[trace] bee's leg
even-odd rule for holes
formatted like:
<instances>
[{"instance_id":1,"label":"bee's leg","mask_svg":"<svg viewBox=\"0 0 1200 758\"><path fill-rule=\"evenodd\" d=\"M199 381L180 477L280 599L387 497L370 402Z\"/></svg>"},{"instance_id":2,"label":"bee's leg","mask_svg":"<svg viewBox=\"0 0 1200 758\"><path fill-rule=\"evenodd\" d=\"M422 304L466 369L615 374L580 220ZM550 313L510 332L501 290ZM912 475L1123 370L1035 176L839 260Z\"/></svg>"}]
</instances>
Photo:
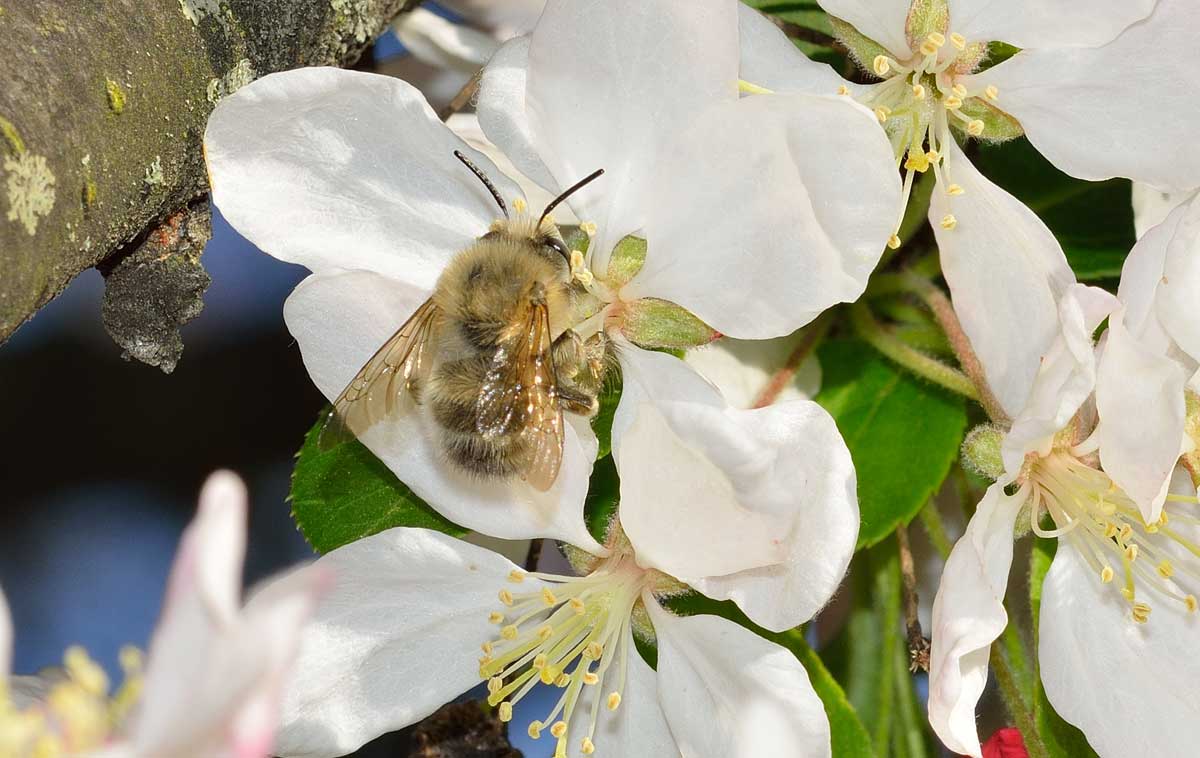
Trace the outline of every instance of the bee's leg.
<instances>
[{"instance_id":1,"label":"bee's leg","mask_svg":"<svg viewBox=\"0 0 1200 758\"><path fill-rule=\"evenodd\" d=\"M576 331L567 328L551 345L551 357L560 381L574 379L586 362L587 356L584 342Z\"/></svg>"},{"instance_id":2,"label":"bee's leg","mask_svg":"<svg viewBox=\"0 0 1200 758\"><path fill-rule=\"evenodd\" d=\"M587 370L587 385L599 391L609 371L616 363L616 357L611 339L605 332L601 331L588 338L583 345L583 365Z\"/></svg>"},{"instance_id":3,"label":"bee's leg","mask_svg":"<svg viewBox=\"0 0 1200 758\"><path fill-rule=\"evenodd\" d=\"M558 386L558 396L560 405L563 410L580 415L589 419L596 415L599 409L599 403L597 397L575 387L569 386Z\"/></svg>"}]
</instances>

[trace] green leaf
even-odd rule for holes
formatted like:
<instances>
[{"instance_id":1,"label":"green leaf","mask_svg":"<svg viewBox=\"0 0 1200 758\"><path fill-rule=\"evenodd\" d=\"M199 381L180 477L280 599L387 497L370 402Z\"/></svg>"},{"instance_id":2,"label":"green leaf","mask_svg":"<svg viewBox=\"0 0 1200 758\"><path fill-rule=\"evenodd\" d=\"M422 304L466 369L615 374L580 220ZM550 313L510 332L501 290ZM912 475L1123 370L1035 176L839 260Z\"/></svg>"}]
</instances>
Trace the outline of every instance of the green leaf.
<instances>
[{"instance_id":1,"label":"green leaf","mask_svg":"<svg viewBox=\"0 0 1200 758\"><path fill-rule=\"evenodd\" d=\"M822 389L815 399L833 416L851 453L857 473L861 521L858 548L878 543L901 523L908 523L941 485L956 458L967 422L965 400L905 373L862 342L855 340L838 340L825 342L818 350L823 372Z\"/></svg>"},{"instance_id":2,"label":"green leaf","mask_svg":"<svg viewBox=\"0 0 1200 758\"><path fill-rule=\"evenodd\" d=\"M352 440L324 452L318 447L318 438L325 419L325 413L307 434L293 473L291 491L292 515L303 535L318 552L324 553L359 539L399 526L429 528L460 537L468 531L444 518L418 497L358 440Z\"/></svg>"},{"instance_id":3,"label":"green leaf","mask_svg":"<svg viewBox=\"0 0 1200 758\"><path fill-rule=\"evenodd\" d=\"M1125 259L1135 240L1131 199L1131 184L1128 180L1116 179L1100 182L1087 182L1073 178L1061 172L1040 155L1027 139L1016 139L1001 145L983 145L975 159L976 166L993 181L1026 204L1043 220L1059 240L1078 279L1090 281L1118 278ZM1003 107L1003 92L999 103Z\"/></svg>"},{"instance_id":4,"label":"green leaf","mask_svg":"<svg viewBox=\"0 0 1200 758\"><path fill-rule=\"evenodd\" d=\"M1096 756L1082 732L1059 716L1049 702L1040 680L1037 674L1037 683L1034 701L1034 715L1039 735L1051 758L1087 758ZM1037 637L1043 585L1057 546L1057 539L1035 539L1030 562L1030 578L1029 589L1034 641L1033 649L1037 649ZM1035 656L1032 664L1037 668L1037 661Z\"/></svg>"},{"instance_id":5,"label":"green leaf","mask_svg":"<svg viewBox=\"0 0 1200 758\"><path fill-rule=\"evenodd\" d=\"M597 414L591 421L592 428L598 439L597 459L603 458L611 453L611 434L614 415L620 400L623 386L620 375L615 372L606 379L604 388L598 397L599 407Z\"/></svg>"},{"instance_id":6,"label":"green leaf","mask_svg":"<svg viewBox=\"0 0 1200 758\"><path fill-rule=\"evenodd\" d=\"M619 478L612 455L607 455L595 461L589 482L589 487L584 506L585 523L590 533L601 544L605 543L609 526L616 511L619 500Z\"/></svg>"}]
</instances>

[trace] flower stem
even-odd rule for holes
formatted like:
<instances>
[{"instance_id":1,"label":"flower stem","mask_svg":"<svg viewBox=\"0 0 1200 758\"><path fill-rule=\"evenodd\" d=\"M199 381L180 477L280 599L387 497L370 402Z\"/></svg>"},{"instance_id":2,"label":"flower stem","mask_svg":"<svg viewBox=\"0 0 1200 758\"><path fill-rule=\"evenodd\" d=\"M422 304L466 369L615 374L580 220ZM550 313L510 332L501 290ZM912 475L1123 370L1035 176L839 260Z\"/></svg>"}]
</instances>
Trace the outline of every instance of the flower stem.
<instances>
[{"instance_id":1,"label":"flower stem","mask_svg":"<svg viewBox=\"0 0 1200 758\"><path fill-rule=\"evenodd\" d=\"M949 539L935 500L933 498L917 513L931 543L944 562L948 557L952 546Z\"/></svg>"},{"instance_id":2,"label":"flower stem","mask_svg":"<svg viewBox=\"0 0 1200 758\"><path fill-rule=\"evenodd\" d=\"M909 656L909 672L928 671L930 644L923 634L918 614L919 603L914 562L906 528L902 523L895 531L898 545L899 561L902 583L905 621Z\"/></svg>"},{"instance_id":3,"label":"flower stem","mask_svg":"<svg viewBox=\"0 0 1200 758\"><path fill-rule=\"evenodd\" d=\"M876 321L865 304L859 302L850 307L850 317L852 324L861 337L884 355L915 374L943 387L973 400L979 400L979 394L974 383L963 373L915 349L893 335Z\"/></svg>"},{"instance_id":4,"label":"flower stem","mask_svg":"<svg viewBox=\"0 0 1200 758\"><path fill-rule=\"evenodd\" d=\"M1022 693L1002 646L993 644L990 656L991 667L1008 709L1023 737L1029 758L1049 758L1049 754L1038 732L1033 709Z\"/></svg>"},{"instance_id":5,"label":"flower stem","mask_svg":"<svg viewBox=\"0 0 1200 758\"><path fill-rule=\"evenodd\" d=\"M826 313L817 319L804 329L801 339L787 358L783 366L774 374L753 403L752 408L761 408L773 404L782 392L793 380L800 366L807 357L813 353L831 327L833 321Z\"/></svg>"}]
</instances>

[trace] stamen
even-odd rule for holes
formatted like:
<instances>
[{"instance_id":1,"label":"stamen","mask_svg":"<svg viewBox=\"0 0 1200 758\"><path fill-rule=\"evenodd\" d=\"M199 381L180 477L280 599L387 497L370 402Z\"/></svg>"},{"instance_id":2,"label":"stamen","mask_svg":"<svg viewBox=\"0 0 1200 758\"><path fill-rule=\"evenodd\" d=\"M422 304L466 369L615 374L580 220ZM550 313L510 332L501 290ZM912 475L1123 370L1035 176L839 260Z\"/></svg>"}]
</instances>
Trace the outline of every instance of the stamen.
<instances>
[{"instance_id":1,"label":"stamen","mask_svg":"<svg viewBox=\"0 0 1200 758\"><path fill-rule=\"evenodd\" d=\"M930 32L923 42L920 47L920 52L926 57L936 55L938 51L945 43L945 36L938 32Z\"/></svg>"},{"instance_id":2,"label":"stamen","mask_svg":"<svg viewBox=\"0 0 1200 758\"><path fill-rule=\"evenodd\" d=\"M966 44L966 39L962 34L955 32L950 35L950 42L957 50L961 51L965 50Z\"/></svg>"},{"instance_id":3,"label":"stamen","mask_svg":"<svg viewBox=\"0 0 1200 758\"><path fill-rule=\"evenodd\" d=\"M837 91L837 94L843 96L847 96L851 93L849 89L845 84L840 85Z\"/></svg>"},{"instance_id":4,"label":"stamen","mask_svg":"<svg viewBox=\"0 0 1200 758\"><path fill-rule=\"evenodd\" d=\"M920 83L912 84L912 89L913 95L916 99L920 100L924 100L926 97L926 90L924 86Z\"/></svg>"},{"instance_id":5,"label":"stamen","mask_svg":"<svg viewBox=\"0 0 1200 758\"><path fill-rule=\"evenodd\" d=\"M940 220L940 226L946 230L952 230L956 228L957 224L957 218L952 214L947 214Z\"/></svg>"},{"instance_id":6,"label":"stamen","mask_svg":"<svg viewBox=\"0 0 1200 758\"><path fill-rule=\"evenodd\" d=\"M511 721L513 717L513 705L509 702L502 702L499 706L499 713L498 713L500 721L506 723Z\"/></svg>"},{"instance_id":7,"label":"stamen","mask_svg":"<svg viewBox=\"0 0 1200 758\"><path fill-rule=\"evenodd\" d=\"M1135 621L1143 624L1148 622L1151 609L1147 604L1139 602L1133 604L1132 611L1132 616Z\"/></svg>"},{"instance_id":8,"label":"stamen","mask_svg":"<svg viewBox=\"0 0 1200 758\"><path fill-rule=\"evenodd\" d=\"M612 711L616 711L621 703L621 696L619 692L612 692L608 697L606 703L608 710Z\"/></svg>"},{"instance_id":9,"label":"stamen","mask_svg":"<svg viewBox=\"0 0 1200 758\"><path fill-rule=\"evenodd\" d=\"M585 221L580 224L580 229L590 238L594 237L599 229L594 222Z\"/></svg>"},{"instance_id":10,"label":"stamen","mask_svg":"<svg viewBox=\"0 0 1200 758\"><path fill-rule=\"evenodd\" d=\"M951 90L955 96L961 99L964 99L968 97L968 91L966 87L960 83L957 83L952 86Z\"/></svg>"},{"instance_id":11,"label":"stamen","mask_svg":"<svg viewBox=\"0 0 1200 758\"><path fill-rule=\"evenodd\" d=\"M988 85L985 90L984 93L987 99L994 101L998 99L999 95L999 89L994 85Z\"/></svg>"},{"instance_id":12,"label":"stamen","mask_svg":"<svg viewBox=\"0 0 1200 758\"><path fill-rule=\"evenodd\" d=\"M518 584L524 582L526 576L525 573L517 569L513 569L508 576L508 581Z\"/></svg>"},{"instance_id":13,"label":"stamen","mask_svg":"<svg viewBox=\"0 0 1200 758\"><path fill-rule=\"evenodd\" d=\"M970 121L967 126L967 131L969 135L976 137L980 136L984 132L985 124L982 120L976 119Z\"/></svg>"},{"instance_id":14,"label":"stamen","mask_svg":"<svg viewBox=\"0 0 1200 758\"><path fill-rule=\"evenodd\" d=\"M885 76L891 69L889 58L885 55L876 55L873 61L872 67L874 72L881 77Z\"/></svg>"},{"instance_id":15,"label":"stamen","mask_svg":"<svg viewBox=\"0 0 1200 758\"><path fill-rule=\"evenodd\" d=\"M519 214L525 213L527 209L527 203L523 197L515 197L512 204L515 212Z\"/></svg>"},{"instance_id":16,"label":"stamen","mask_svg":"<svg viewBox=\"0 0 1200 758\"><path fill-rule=\"evenodd\" d=\"M943 100L943 106L948 110L953 111L961 108L963 102L960 97L952 95Z\"/></svg>"},{"instance_id":17,"label":"stamen","mask_svg":"<svg viewBox=\"0 0 1200 758\"><path fill-rule=\"evenodd\" d=\"M1111 566L1103 566L1100 576L1101 582L1106 584L1111 583L1114 577L1114 572Z\"/></svg>"},{"instance_id":18,"label":"stamen","mask_svg":"<svg viewBox=\"0 0 1200 758\"><path fill-rule=\"evenodd\" d=\"M952 184L946 189L946 193L951 196L958 196L962 195L966 192L961 185L956 184Z\"/></svg>"},{"instance_id":19,"label":"stamen","mask_svg":"<svg viewBox=\"0 0 1200 758\"><path fill-rule=\"evenodd\" d=\"M595 746L591 739L584 737L581 742L581 753L585 755L592 755L595 751Z\"/></svg>"},{"instance_id":20,"label":"stamen","mask_svg":"<svg viewBox=\"0 0 1200 758\"><path fill-rule=\"evenodd\" d=\"M881 123L885 123L892 113L891 109L886 106L877 106L874 110L877 120Z\"/></svg>"},{"instance_id":21,"label":"stamen","mask_svg":"<svg viewBox=\"0 0 1200 758\"><path fill-rule=\"evenodd\" d=\"M506 606L512 606L514 602L513 594L508 589L501 589L498 594L499 601Z\"/></svg>"}]
</instances>

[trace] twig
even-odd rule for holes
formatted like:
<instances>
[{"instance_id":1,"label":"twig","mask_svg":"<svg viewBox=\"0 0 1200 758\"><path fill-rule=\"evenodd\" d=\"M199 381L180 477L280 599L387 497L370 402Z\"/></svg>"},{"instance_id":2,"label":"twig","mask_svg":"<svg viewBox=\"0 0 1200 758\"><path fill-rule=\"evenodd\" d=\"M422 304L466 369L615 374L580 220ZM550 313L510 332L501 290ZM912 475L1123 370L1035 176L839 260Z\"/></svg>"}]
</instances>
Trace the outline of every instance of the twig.
<instances>
[{"instance_id":1,"label":"twig","mask_svg":"<svg viewBox=\"0 0 1200 758\"><path fill-rule=\"evenodd\" d=\"M783 366L774 374L753 403L752 408L761 408L773 404L782 392L793 380L800 366L819 344L831 327L833 321L824 314L806 328L800 341L787 358Z\"/></svg>"},{"instance_id":2,"label":"twig","mask_svg":"<svg viewBox=\"0 0 1200 758\"><path fill-rule=\"evenodd\" d=\"M442 121L446 121L453 115L465 108L477 94L480 84L483 69L479 69L468 81L453 98L447 106L438 111L438 116Z\"/></svg>"},{"instance_id":3,"label":"twig","mask_svg":"<svg viewBox=\"0 0 1200 758\"><path fill-rule=\"evenodd\" d=\"M896 530L903 590L904 610L910 663L909 668L911 672L929 671L930 643L923 635L918 614L918 596L914 563L906 527L901 524Z\"/></svg>"},{"instance_id":4,"label":"twig","mask_svg":"<svg viewBox=\"0 0 1200 758\"><path fill-rule=\"evenodd\" d=\"M979 400L979 395L976 386L965 374L917 350L891 334L877 322L865 304L861 301L850 307L850 319L855 329L862 338L884 355L915 374L970 399Z\"/></svg>"},{"instance_id":5,"label":"twig","mask_svg":"<svg viewBox=\"0 0 1200 758\"><path fill-rule=\"evenodd\" d=\"M538 565L543 546L544 539L531 539L529 550L524 565L526 572L533 572L537 570Z\"/></svg>"}]
</instances>

